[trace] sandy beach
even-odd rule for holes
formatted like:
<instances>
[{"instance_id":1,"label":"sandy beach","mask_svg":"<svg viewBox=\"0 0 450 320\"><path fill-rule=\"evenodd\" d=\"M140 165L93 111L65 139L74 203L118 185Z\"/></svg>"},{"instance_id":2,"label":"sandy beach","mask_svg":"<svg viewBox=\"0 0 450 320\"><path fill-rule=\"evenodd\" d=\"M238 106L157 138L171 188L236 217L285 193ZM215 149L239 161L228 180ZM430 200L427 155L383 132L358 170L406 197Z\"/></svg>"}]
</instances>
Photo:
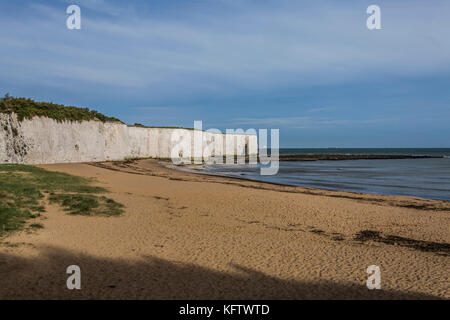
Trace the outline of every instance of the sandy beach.
<instances>
[{"instance_id":1,"label":"sandy beach","mask_svg":"<svg viewBox=\"0 0 450 320\"><path fill-rule=\"evenodd\" d=\"M203 175L171 169L158 160L145 159L127 163L119 162L41 165L43 169L96 178L96 184L111 191L108 196L126 206L125 214L117 217L90 217L69 215L57 206L48 204L40 222L45 228L36 231L15 233L6 239L15 246L0 246L0 299L283 299L450 299L450 202L406 197L372 195L283 186L231 178ZM77 264L81 268L82 290L68 290L66 286L66 267ZM381 268L381 290L368 290L366 268L374 264Z\"/></svg>"}]
</instances>

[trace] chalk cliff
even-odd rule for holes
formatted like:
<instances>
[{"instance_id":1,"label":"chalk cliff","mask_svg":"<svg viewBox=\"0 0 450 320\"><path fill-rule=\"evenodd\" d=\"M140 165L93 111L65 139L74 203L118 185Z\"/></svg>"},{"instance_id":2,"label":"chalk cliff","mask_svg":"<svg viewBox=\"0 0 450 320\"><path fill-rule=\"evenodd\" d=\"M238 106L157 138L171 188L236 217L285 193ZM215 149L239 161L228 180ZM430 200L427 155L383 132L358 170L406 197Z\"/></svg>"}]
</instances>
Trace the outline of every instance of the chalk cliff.
<instances>
[{"instance_id":1,"label":"chalk cliff","mask_svg":"<svg viewBox=\"0 0 450 320\"><path fill-rule=\"evenodd\" d=\"M258 149L256 135L234 134L229 135L183 129L131 127L119 122L83 121L59 121L45 117L36 117L19 121L16 114L0 113L0 163L16 163L33 164L122 160L129 157L140 157L171 158L173 154L185 157L206 158L225 155L233 155L256 154Z\"/></svg>"}]
</instances>

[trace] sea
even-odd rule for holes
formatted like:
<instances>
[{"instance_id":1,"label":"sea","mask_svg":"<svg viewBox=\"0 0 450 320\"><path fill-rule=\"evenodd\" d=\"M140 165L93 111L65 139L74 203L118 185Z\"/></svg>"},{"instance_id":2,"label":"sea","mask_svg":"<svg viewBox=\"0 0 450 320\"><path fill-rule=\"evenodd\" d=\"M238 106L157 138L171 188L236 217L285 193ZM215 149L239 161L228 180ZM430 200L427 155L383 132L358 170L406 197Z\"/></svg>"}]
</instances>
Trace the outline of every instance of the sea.
<instances>
[{"instance_id":1,"label":"sea","mask_svg":"<svg viewBox=\"0 0 450 320\"><path fill-rule=\"evenodd\" d=\"M320 189L349 191L376 194L413 196L423 198L450 201L450 148L307 148L286 148L280 150L280 155L344 154L349 155L371 154L376 155L420 155L439 156L443 158L409 159L386 159L322 161L280 161L278 174L269 176L260 174L260 165L236 165L218 164L204 166L204 170L209 173L287 185L311 187Z\"/></svg>"}]
</instances>

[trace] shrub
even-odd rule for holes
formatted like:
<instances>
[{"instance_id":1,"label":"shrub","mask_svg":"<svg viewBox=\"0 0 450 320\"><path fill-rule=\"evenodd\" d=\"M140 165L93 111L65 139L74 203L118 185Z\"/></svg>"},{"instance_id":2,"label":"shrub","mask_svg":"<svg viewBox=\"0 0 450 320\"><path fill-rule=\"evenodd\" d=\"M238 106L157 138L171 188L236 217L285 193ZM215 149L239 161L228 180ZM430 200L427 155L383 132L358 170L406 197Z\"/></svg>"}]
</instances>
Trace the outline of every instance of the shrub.
<instances>
[{"instance_id":1,"label":"shrub","mask_svg":"<svg viewBox=\"0 0 450 320\"><path fill-rule=\"evenodd\" d=\"M118 119L113 117L108 117L94 110L91 110L87 108L81 108L70 106L65 106L60 104L56 104L48 102L37 102L31 99L23 98L18 98L12 97L7 94L2 98L0 100L0 113L8 113L6 114L16 113L20 122L24 119L30 119L36 116L41 117L46 117L60 121L83 121L96 120L104 122L122 122Z\"/></svg>"}]
</instances>

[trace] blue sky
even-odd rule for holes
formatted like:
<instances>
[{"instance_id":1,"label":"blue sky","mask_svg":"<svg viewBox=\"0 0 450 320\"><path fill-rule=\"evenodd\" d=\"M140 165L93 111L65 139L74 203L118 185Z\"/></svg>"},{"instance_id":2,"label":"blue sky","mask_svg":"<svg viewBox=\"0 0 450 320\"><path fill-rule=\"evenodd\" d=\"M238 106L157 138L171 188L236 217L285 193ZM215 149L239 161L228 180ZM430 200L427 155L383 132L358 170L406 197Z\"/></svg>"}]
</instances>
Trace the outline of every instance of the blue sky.
<instances>
[{"instance_id":1,"label":"blue sky","mask_svg":"<svg viewBox=\"0 0 450 320\"><path fill-rule=\"evenodd\" d=\"M281 147L450 147L450 20L450 2L443 0L415 1L342 0L338 1L262 0L189 0L118 1L96 0L62 1L2 1L0 5L0 93L92 108L130 123L193 127L193 120L203 120L204 128L279 128ZM381 6L382 30L369 31L366 27L366 9L371 3ZM76 4L81 7L82 30L66 29L66 6Z\"/></svg>"}]
</instances>

